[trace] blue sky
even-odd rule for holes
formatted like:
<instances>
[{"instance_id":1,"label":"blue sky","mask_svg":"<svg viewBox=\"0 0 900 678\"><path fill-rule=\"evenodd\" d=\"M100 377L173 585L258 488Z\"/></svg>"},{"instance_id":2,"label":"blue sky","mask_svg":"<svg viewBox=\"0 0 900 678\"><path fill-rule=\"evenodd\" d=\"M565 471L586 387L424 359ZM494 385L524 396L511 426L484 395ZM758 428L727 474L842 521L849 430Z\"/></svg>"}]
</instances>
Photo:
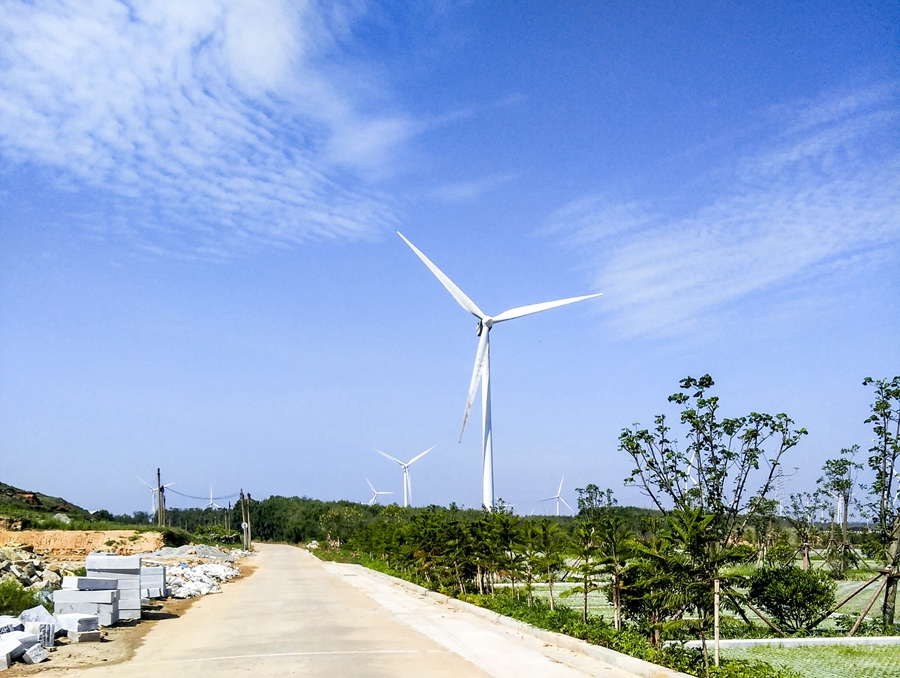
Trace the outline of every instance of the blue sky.
<instances>
[{"instance_id":1,"label":"blue sky","mask_svg":"<svg viewBox=\"0 0 900 678\"><path fill-rule=\"evenodd\" d=\"M617 448L618 432L636 421L649 426L682 376L712 373L726 413L785 412L810 432L785 465L799 468L787 491L811 489L825 458L852 444L868 447L866 377L900 373L900 10L895 3L592 3L498 2L370 3L7 2L0 5L0 461L3 481L64 496L89 508L135 511L148 504L135 475L150 476L157 467L186 494L250 492L367 500L366 475L380 488L401 493L400 473L370 448L407 458L435 444L437 448L412 468L413 503L480 503L479 419L456 441L477 341L474 324L393 232L400 229L486 311L598 291L604 297L499 326L491 335L496 493L527 513L566 476L563 497L589 482L615 488L623 503L644 503L635 490L621 487L632 466Z\"/></svg>"}]
</instances>

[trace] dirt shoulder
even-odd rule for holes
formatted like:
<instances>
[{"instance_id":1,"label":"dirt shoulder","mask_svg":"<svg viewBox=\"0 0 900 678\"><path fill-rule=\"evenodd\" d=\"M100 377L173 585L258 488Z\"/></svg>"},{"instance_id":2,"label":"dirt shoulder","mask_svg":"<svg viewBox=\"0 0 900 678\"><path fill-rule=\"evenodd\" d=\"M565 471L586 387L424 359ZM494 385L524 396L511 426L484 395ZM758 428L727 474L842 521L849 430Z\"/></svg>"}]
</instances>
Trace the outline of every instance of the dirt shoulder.
<instances>
[{"instance_id":1,"label":"dirt shoulder","mask_svg":"<svg viewBox=\"0 0 900 678\"><path fill-rule=\"evenodd\" d=\"M168 599L142 611L141 622L121 622L116 627L103 628L103 642L73 644L65 638L57 639L57 645L54 652L50 652L48 661L30 666L17 662L3 673L4 677L22 676L40 673L50 678L58 674L62 675L70 670L113 665L128 661L134 656L135 652L143 643L147 634L159 625L171 624L184 615L200 597L188 599ZM242 577L222 584L222 593L213 595L228 595L232 587L238 586L255 571L251 558L244 558L233 564L242 572Z\"/></svg>"}]
</instances>

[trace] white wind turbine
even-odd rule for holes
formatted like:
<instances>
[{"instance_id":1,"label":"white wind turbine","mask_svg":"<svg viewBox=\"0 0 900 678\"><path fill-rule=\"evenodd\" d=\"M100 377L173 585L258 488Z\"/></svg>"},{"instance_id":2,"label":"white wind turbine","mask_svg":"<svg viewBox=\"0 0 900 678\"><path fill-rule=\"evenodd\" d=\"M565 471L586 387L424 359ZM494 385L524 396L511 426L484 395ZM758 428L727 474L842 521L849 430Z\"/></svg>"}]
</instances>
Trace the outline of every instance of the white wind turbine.
<instances>
[{"instance_id":1,"label":"white wind turbine","mask_svg":"<svg viewBox=\"0 0 900 678\"><path fill-rule=\"evenodd\" d=\"M564 475L560 482L557 494L552 497L540 500L540 502L556 500L556 516L560 516L560 501L574 514L575 512L572 508L561 496L561 491L564 479Z\"/></svg>"},{"instance_id":2,"label":"white wind turbine","mask_svg":"<svg viewBox=\"0 0 900 678\"><path fill-rule=\"evenodd\" d=\"M152 522L153 515L157 513L159 509L159 498L158 500L159 487L154 487L138 476L135 477L151 490L151 508L148 519ZM174 482L163 485L163 489L171 486L175 484L175 482Z\"/></svg>"},{"instance_id":3,"label":"white wind turbine","mask_svg":"<svg viewBox=\"0 0 900 678\"><path fill-rule=\"evenodd\" d=\"M426 450L405 463L375 448L374 450L386 458L400 465L403 470L403 489L404 501L403 506L406 507L411 503L412 497L409 467L415 462L437 446L433 446Z\"/></svg>"},{"instance_id":4,"label":"white wind turbine","mask_svg":"<svg viewBox=\"0 0 900 678\"><path fill-rule=\"evenodd\" d=\"M138 480L149 488L151 493L151 507L150 511L148 515L148 521L152 523L153 517L157 510L158 510L157 489L139 477L135 476Z\"/></svg>"},{"instance_id":5,"label":"white wind turbine","mask_svg":"<svg viewBox=\"0 0 900 678\"><path fill-rule=\"evenodd\" d=\"M210 491L210 498L208 503L202 508L205 509L209 508L214 509L223 508L214 502L213 492L213 488L211 486Z\"/></svg>"},{"instance_id":6,"label":"white wind turbine","mask_svg":"<svg viewBox=\"0 0 900 678\"><path fill-rule=\"evenodd\" d=\"M367 503L370 505L377 503L378 496L382 495L386 495L393 494L393 492L387 491L377 491L366 476L366 481L372 491L373 494L371 498Z\"/></svg>"},{"instance_id":7,"label":"white wind turbine","mask_svg":"<svg viewBox=\"0 0 900 678\"><path fill-rule=\"evenodd\" d=\"M461 441L473 400L480 382L482 395L483 453L483 505L491 510L494 506L494 495L490 387L490 358L489 337L490 331L494 324L600 296L602 293L593 294L513 308L494 316L487 315L467 296L433 263L405 237L399 231L398 234L438 279L464 310L478 318L477 334L480 338L465 408L460 437Z\"/></svg>"}]
</instances>

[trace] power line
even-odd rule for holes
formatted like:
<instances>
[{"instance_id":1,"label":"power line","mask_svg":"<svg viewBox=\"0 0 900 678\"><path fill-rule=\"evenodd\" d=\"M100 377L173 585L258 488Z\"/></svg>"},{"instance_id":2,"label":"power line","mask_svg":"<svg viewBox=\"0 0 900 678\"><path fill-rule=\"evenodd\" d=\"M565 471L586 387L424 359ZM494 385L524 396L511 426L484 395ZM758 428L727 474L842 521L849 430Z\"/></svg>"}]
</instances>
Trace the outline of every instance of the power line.
<instances>
[{"instance_id":1,"label":"power line","mask_svg":"<svg viewBox=\"0 0 900 678\"><path fill-rule=\"evenodd\" d=\"M183 497L204 501L217 500L221 500L233 498L237 497L240 493L233 493L229 495L222 496L216 497L211 497L207 496L201 497L182 493L178 491L168 487L168 491L176 494Z\"/></svg>"}]
</instances>

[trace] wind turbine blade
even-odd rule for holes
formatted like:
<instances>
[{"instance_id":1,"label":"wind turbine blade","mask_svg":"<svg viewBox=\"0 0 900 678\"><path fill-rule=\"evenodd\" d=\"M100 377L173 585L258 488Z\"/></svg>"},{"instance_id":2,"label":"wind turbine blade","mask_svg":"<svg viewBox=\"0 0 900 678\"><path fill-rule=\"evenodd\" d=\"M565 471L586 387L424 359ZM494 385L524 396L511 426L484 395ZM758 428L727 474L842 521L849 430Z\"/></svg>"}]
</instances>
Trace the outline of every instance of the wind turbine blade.
<instances>
[{"instance_id":1,"label":"wind turbine blade","mask_svg":"<svg viewBox=\"0 0 900 678\"><path fill-rule=\"evenodd\" d=\"M366 481L373 493L377 493L374 487L367 477L365 477Z\"/></svg>"},{"instance_id":2,"label":"wind turbine blade","mask_svg":"<svg viewBox=\"0 0 900 678\"><path fill-rule=\"evenodd\" d=\"M396 463L402 467L404 466L404 463L397 459L375 448L372 449L377 452L386 458Z\"/></svg>"},{"instance_id":3,"label":"wind turbine blade","mask_svg":"<svg viewBox=\"0 0 900 678\"><path fill-rule=\"evenodd\" d=\"M564 475L561 479L561 481L558 490L557 496L561 495L561 491L564 479Z\"/></svg>"},{"instance_id":4,"label":"wind turbine blade","mask_svg":"<svg viewBox=\"0 0 900 678\"><path fill-rule=\"evenodd\" d=\"M482 370L485 358L487 354L489 342L489 328L483 327L477 350L476 357L466 403L459 441L461 441L478 386L482 376Z\"/></svg>"},{"instance_id":5,"label":"wind turbine blade","mask_svg":"<svg viewBox=\"0 0 900 678\"><path fill-rule=\"evenodd\" d=\"M574 509L561 497L559 497L560 501L572 512L575 513Z\"/></svg>"},{"instance_id":6,"label":"wind turbine blade","mask_svg":"<svg viewBox=\"0 0 900 678\"><path fill-rule=\"evenodd\" d=\"M493 318L494 323L500 322L517 318L585 300L597 297L602 295L602 293L593 294L560 300L556 301L546 302L513 308L503 312Z\"/></svg>"},{"instance_id":7,"label":"wind turbine blade","mask_svg":"<svg viewBox=\"0 0 900 678\"><path fill-rule=\"evenodd\" d=\"M431 446L433 447L429 448L409 461L406 465L409 466L429 452L435 448L437 446Z\"/></svg>"},{"instance_id":8,"label":"wind turbine blade","mask_svg":"<svg viewBox=\"0 0 900 678\"><path fill-rule=\"evenodd\" d=\"M155 488L141 478L137 476L135 476L138 480L152 490L156 491L156 488Z\"/></svg>"},{"instance_id":9,"label":"wind turbine blade","mask_svg":"<svg viewBox=\"0 0 900 678\"><path fill-rule=\"evenodd\" d=\"M554 496L552 497L538 500L539 504L541 502L556 500L558 497L556 496Z\"/></svg>"},{"instance_id":10,"label":"wind turbine blade","mask_svg":"<svg viewBox=\"0 0 900 678\"><path fill-rule=\"evenodd\" d=\"M405 237L397 230L398 234L438 279L448 291L464 309L481 320L485 315L469 297L458 287L432 262Z\"/></svg>"}]
</instances>

